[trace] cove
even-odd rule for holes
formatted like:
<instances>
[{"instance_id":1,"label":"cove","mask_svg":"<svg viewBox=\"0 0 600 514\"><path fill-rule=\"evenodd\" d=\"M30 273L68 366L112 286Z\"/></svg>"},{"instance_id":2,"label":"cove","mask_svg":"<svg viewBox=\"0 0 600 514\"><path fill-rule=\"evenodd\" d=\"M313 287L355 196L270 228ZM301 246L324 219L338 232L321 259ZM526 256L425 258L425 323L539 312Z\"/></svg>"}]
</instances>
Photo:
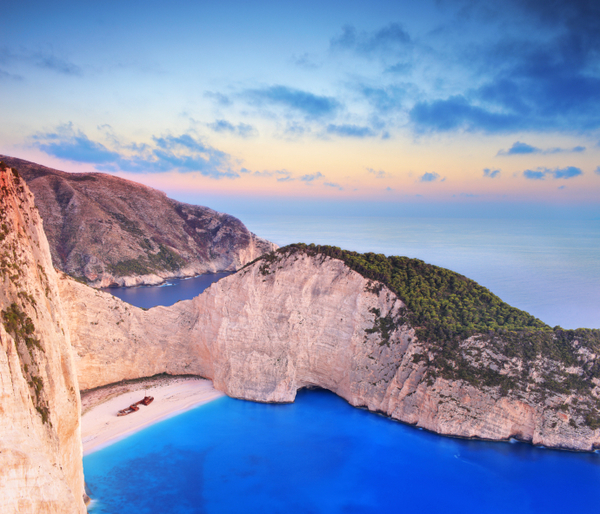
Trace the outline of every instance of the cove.
<instances>
[{"instance_id":1,"label":"cove","mask_svg":"<svg viewBox=\"0 0 600 514\"><path fill-rule=\"evenodd\" d=\"M295 404L280 405L260 404L225 397L150 427L118 443L84 458L86 482L94 502L91 512L109 514L133 511L140 513L360 513L404 512L485 513L541 513L594 511L600 479L600 455L547 450L520 443L496 443L448 438L429 433L353 407L332 393L321 390L299 391Z\"/></svg>"},{"instance_id":2,"label":"cove","mask_svg":"<svg viewBox=\"0 0 600 514\"><path fill-rule=\"evenodd\" d=\"M231 274L231 272L222 272L220 273L204 274L194 277L180 279L174 278L169 279L163 284L156 286L121 287L101 288L100 290L107 292L134 306L147 309L158 305L167 306L172 305L178 301L191 299L199 295L213 283Z\"/></svg>"}]
</instances>

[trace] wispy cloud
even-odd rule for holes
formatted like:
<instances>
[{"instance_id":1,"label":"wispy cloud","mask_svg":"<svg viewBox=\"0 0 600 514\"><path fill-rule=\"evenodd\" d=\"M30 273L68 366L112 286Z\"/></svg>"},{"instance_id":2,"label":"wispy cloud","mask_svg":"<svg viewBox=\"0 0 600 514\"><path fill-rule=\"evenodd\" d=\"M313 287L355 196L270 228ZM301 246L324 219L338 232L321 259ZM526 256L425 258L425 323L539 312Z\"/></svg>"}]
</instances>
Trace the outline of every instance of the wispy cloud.
<instances>
[{"instance_id":1,"label":"wispy cloud","mask_svg":"<svg viewBox=\"0 0 600 514\"><path fill-rule=\"evenodd\" d=\"M376 176L374 177L380 179L384 178L388 178L391 176L383 170L376 170L372 168L366 168L369 174Z\"/></svg>"},{"instance_id":2,"label":"wispy cloud","mask_svg":"<svg viewBox=\"0 0 600 514\"><path fill-rule=\"evenodd\" d=\"M326 182L322 185L329 187L336 188L341 191L345 190L344 189L341 185L336 183L330 182Z\"/></svg>"},{"instance_id":3,"label":"wispy cloud","mask_svg":"<svg viewBox=\"0 0 600 514\"><path fill-rule=\"evenodd\" d=\"M341 34L331 39L330 44L332 49L337 50L341 49L346 50L351 50L367 56L376 53L396 53L404 51L411 45L411 36L397 23L392 23L376 31L359 31L353 26L349 25L343 26Z\"/></svg>"},{"instance_id":4,"label":"wispy cloud","mask_svg":"<svg viewBox=\"0 0 600 514\"><path fill-rule=\"evenodd\" d=\"M92 163L99 171L124 171L136 173L160 173L174 170L182 172L196 172L212 178L234 178L240 175L235 171L230 168L230 155L212 147L192 132L178 135L153 136L152 143L139 144L122 142L114 135L104 144L90 139L85 133L69 124L59 126L53 132L37 133L31 137L32 145L53 156L74 162Z\"/></svg>"},{"instance_id":5,"label":"wispy cloud","mask_svg":"<svg viewBox=\"0 0 600 514\"><path fill-rule=\"evenodd\" d=\"M485 168L483 171L483 176L485 177L492 178L492 179L497 177L500 175L501 171L502 170L497 169L491 170L493 169Z\"/></svg>"},{"instance_id":6,"label":"wispy cloud","mask_svg":"<svg viewBox=\"0 0 600 514\"><path fill-rule=\"evenodd\" d=\"M313 181L325 178L323 174L321 172L317 172L312 174L307 174L300 177L299 180L304 182L307 183L312 183Z\"/></svg>"},{"instance_id":7,"label":"wispy cloud","mask_svg":"<svg viewBox=\"0 0 600 514\"><path fill-rule=\"evenodd\" d=\"M7 47L2 47L0 50L0 61L6 65L21 63L52 71L60 74L74 76L83 76L83 69L78 65L61 56L57 55L52 51L33 51L26 49L22 49L16 52Z\"/></svg>"},{"instance_id":8,"label":"wispy cloud","mask_svg":"<svg viewBox=\"0 0 600 514\"><path fill-rule=\"evenodd\" d=\"M595 169L595 173L599 175L600 175L600 166L599 166Z\"/></svg>"},{"instance_id":9,"label":"wispy cloud","mask_svg":"<svg viewBox=\"0 0 600 514\"><path fill-rule=\"evenodd\" d=\"M230 133L241 137L246 138L258 135L258 130L251 125L245 123L241 123L234 125L228 121L223 119L218 120L213 121L215 122L206 125L214 131L220 133Z\"/></svg>"},{"instance_id":10,"label":"wispy cloud","mask_svg":"<svg viewBox=\"0 0 600 514\"><path fill-rule=\"evenodd\" d=\"M370 127L347 124L339 125L329 124L326 130L327 134L343 137L363 138L376 136L377 134Z\"/></svg>"},{"instance_id":11,"label":"wispy cloud","mask_svg":"<svg viewBox=\"0 0 600 514\"><path fill-rule=\"evenodd\" d=\"M280 106L313 119L320 118L334 114L338 109L340 105L338 101L331 97L318 95L298 89L279 85L258 89L247 90L242 94L253 103L257 105L263 105Z\"/></svg>"},{"instance_id":12,"label":"wispy cloud","mask_svg":"<svg viewBox=\"0 0 600 514\"><path fill-rule=\"evenodd\" d=\"M547 176L556 179L570 179L584 174L580 168L570 166L565 168L557 168L551 169L543 167L540 167L534 170L524 170L523 175L526 179L533 180L544 180Z\"/></svg>"},{"instance_id":13,"label":"wispy cloud","mask_svg":"<svg viewBox=\"0 0 600 514\"><path fill-rule=\"evenodd\" d=\"M556 147L545 149L538 148L523 142L518 141L513 144L511 148L507 150L500 149L497 154L499 156L522 155L531 154L546 154L569 153L579 153L583 152L587 149L582 146L577 146L570 148L562 148Z\"/></svg>"}]
</instances>

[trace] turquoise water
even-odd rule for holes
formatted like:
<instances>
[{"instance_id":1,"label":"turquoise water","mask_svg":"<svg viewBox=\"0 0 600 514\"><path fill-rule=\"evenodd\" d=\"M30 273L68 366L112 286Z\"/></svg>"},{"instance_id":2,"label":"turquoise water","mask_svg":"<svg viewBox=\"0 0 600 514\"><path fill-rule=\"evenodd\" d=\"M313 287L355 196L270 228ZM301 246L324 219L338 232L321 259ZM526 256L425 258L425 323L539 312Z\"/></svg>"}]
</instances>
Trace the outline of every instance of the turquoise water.
<instances>
[{"instance_id":1,"label":"turquoise water","mask_svg":"<svg viewBox=\"0 0 600 514\"><path fill-rule=\"evenodd\" d=\"M597 497L600 484L600 455L551 451L520 443L493 443L440 437L349 406L345 401L326 391L301 391L294 404L270 405L223 398L151 427L84 459L86 482L95 501L92 513L257 513L314 514L355 513L516 513L598 512Z\"/></svg>"}]
</instances>

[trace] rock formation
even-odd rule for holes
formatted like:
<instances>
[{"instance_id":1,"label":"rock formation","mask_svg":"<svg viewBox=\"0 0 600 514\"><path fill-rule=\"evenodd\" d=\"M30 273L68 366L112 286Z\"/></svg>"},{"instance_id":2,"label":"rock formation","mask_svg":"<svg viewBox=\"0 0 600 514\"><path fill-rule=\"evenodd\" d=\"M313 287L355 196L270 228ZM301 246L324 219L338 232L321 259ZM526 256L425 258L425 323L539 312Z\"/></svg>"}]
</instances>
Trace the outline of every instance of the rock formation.
<instances>
[{"instance_id":1,"label":"rock formation","mask_svg":"<svg viewBox=\"0 0 600 514\"><path fill-rule=\"evenodd\" d=\"M499 440L513 437L541 445L589 451L600 444L600 430L586 422L586 414L594 413L600 391L600 381L592 379L583 391L560 393L535 384L560 380L559 374L575 375L582 372L541 353L533 363L505 356L480 333L457 342L453 362L460 362L467 372L464 379L444 370L435 358L441 353L439 343L420 338L421 329L412 326L405 304L387 286L362 276L338 259L286 247L217 282L198 297L167 307L157 307L144 311L65 277L59 283L67 312L82 390L159 373L200 375L213 380L216 388L233 397L266 402L291 402L301 387L323 387L346 399L350 403L441 434ZM506 390L504 382L468 379L478 370L496 378L522 376L525 368L533 380ZM582 367L599 358L582 343L573 340L570 344Z\"/></svg>"},{"instance_id":2,"label":"rock formation","mask_svg":"<svg viewBox=\"0 0 600 514\"><path fill-rule=\"evenodd\" d=\"M79 418L80 405L79 392L71 351L69 333L57 287L57 277L51 262L50 253L40 217L34 206L33 197L17 172L0 166L0 359L0 511L4 514L85 513L84 490Z\"/></svg>"},{"instance_id":3,"label":"rock formation","mask_svg":"<svg viewBox=\"0 0 600 514\"><path fill-rule=\"evenodd\" d=\"M182 203L168 198L164 193L137 183L101 173L66 173L16 158L0 156L3 161L17 168L34 194L36 203L42 217L54 265L71 276L80 277L95 287L114 285L125 286L162 283L165 278L193 276L202 273L235 270L266 252L273 250L276 246L252 233L235 217L206 208Z\"/></svg>"}]
</instances>

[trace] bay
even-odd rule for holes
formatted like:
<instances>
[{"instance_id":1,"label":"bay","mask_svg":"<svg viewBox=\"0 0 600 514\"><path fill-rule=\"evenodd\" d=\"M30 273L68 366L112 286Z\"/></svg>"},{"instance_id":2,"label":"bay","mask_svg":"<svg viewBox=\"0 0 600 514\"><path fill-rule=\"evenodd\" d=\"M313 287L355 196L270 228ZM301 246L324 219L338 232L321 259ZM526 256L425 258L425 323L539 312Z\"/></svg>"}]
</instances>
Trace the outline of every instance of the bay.
<instances>
[{"instance_id":1,"label":"bay","mask_svg":"<svg viewBox=\"0 0 600 514\"><path fill-rule=\"evenodd\" d=\"M138 513L259 513L314 514L405 512L439 512L464 514L594 512L600 483L600 455L545 450L521 443L498 443L464 440L438 436L350 406L343 400L327 391L302 390L293 404L275 405L246 402L225 397L155 425L84 459L86 482L95 502L91 511L95 514L114 514L130 511Z\"/></svg>"},{"instance_id":2,"label":"bay","mask_svg":"<svg viewBox=\"0 0 600 514\"><path fill-rule=\"evenodd\" d=\"M181 300L186 300L194 298L200 294L213 283L229 275L229 271L220 273L205 274L194 277L179 279L175 278L169 279L163 284L154 286L120 287L102 288L101 290L119 298L124 301L138 307L148 309L160 305L165 306L169 306Z\"/></svg>"}]
</instances>

